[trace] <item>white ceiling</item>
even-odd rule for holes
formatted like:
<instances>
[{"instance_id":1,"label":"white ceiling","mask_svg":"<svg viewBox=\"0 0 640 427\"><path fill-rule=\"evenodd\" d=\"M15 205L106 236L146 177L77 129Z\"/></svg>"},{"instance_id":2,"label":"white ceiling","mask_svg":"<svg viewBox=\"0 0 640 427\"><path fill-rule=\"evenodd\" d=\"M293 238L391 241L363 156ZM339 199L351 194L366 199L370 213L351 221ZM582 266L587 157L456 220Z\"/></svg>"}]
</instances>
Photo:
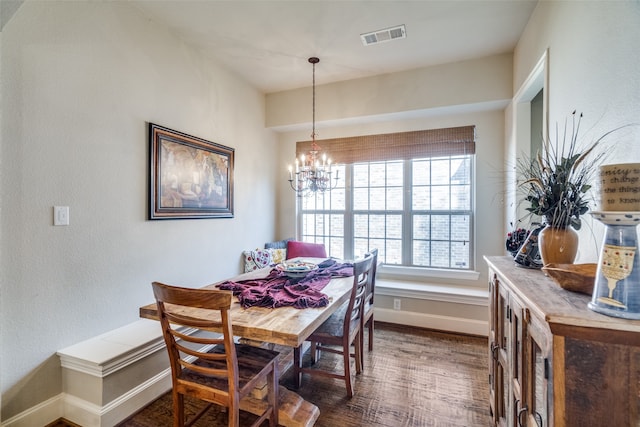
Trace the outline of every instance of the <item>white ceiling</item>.
<instances>
[{"instance_id":1,"label":"white ceiling","mask_svg":"<svg viewBox=\"0 0 640 427\"><path fill-rule=\"evenodd\" d=\"M182 40L197 47L264 92L268 93L311 85L312 67L307 61L312 55L321 58L316 67L316 85L488 56L512 51L538 0L410 0L204 0L128 0L146 16L171 30ZM406 26L406 38L368 46L362 44L360 34L402 24Z\"/></svg>"}]
</instances>

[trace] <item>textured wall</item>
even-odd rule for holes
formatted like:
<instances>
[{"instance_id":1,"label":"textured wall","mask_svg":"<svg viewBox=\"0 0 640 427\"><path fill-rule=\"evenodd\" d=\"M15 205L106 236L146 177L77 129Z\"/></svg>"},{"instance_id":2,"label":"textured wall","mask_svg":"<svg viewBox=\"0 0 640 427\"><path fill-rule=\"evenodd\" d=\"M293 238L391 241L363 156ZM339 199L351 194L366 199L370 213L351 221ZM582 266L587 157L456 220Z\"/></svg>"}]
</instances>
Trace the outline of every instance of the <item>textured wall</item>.
<instances>
[{"instance_id":1,"label":"textured wall","mask_svg":"<svg viewBox=\"0 0 640 427\"><path fill-rule=\"evenodd\" d=\"M276 166L274 133L264 129L264 96L191 48L123 2L25 2L2 31L2 120L0 226L1 240L0 371L3 421L16 414L61 392L60 370L55 351L138 319L138 307L152 301L151 282L157 280L189 286L201 286L239 273L242 249L258 246L274 237L275 208L274 183ZM235 219L147 221L147 121L155 123L235 148ZM52 226L53 205L70 206L70 226Z\"/></svg>"},{"instance_id":2,"label":"textured wall","mask_svg":"<svg viewBox=\"0 0 640 427\"><path fill-rule=\"evenodd\" d=\"M584 142L590 142L610 130L625 124L633 123L637 125L612 134L606 139L608 155L605 163L623 163L640 162L640 54L640 1L592 2L543 1L538 4L514 52L514 90L518 90L544 52L548 48L548 69L549 125L554 129L557 122L561 126L573 110L584 113L581 134ZM587 214L580 233L580 246L577 262L596 262L604 229L600 223L593 222ZM594 193L593 197L595 202L598 196Z\"/></svg>"}]
</instances>

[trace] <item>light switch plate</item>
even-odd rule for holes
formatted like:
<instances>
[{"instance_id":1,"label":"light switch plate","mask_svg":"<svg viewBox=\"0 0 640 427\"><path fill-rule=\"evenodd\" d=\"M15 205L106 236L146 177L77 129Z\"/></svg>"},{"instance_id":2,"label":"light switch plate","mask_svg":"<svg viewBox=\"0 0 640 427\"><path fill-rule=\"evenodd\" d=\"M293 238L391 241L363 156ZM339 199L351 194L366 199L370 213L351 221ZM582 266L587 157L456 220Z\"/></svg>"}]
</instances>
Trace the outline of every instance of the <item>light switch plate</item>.
<instances>
[{"instance_id":1,"label":"light switch plate","mask_svg":"<svg viewBox=\"0 0 640 427\"><path fill-rule=\"evenodd\" d=\"M54 206L54 225L69 225L69 207L67 206Z\"/></svg>"}]
</instances>

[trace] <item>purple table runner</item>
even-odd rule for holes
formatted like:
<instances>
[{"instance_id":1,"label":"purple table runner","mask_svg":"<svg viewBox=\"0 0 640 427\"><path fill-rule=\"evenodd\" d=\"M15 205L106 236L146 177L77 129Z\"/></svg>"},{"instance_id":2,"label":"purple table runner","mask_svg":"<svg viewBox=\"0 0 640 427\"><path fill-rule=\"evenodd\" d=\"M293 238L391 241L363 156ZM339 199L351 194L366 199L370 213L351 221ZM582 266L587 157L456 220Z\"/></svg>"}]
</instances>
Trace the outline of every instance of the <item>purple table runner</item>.
<instances>
[{"instance_id":1,"label":"purple table runner","mask_svg":"<svg viewBox=\"0 0 640 427\"><path fill-rule=\"evenodd\" d=\"M339 263L331 258L319 264L317 269L300 279L289 278L285 273L273 268L265 278L234 281L225 281L215 286L222 290L231 290L238 299L242 307L246 308L254 306L273 308L289 306L301 309L323 307L329 304L329 299L321 290L328 284L333 277L347 277L353 275L353 263Z\"/></svg>"}]
</instances>

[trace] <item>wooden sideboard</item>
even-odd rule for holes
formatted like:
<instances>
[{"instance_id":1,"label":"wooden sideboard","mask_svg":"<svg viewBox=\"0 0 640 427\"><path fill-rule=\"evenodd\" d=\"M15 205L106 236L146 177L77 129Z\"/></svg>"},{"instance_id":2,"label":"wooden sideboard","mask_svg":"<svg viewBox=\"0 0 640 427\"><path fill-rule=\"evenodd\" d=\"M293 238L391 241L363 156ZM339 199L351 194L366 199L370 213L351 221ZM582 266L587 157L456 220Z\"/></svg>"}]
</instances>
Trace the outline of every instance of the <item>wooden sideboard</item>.
<instances>
[{"instance_id":1,"label":"wooden sideboard","mask_svg":"<svg viewBox=\"0 0 640 427\"><path fill-rule=\"evenodd\" d=\"M490 310L489 324L490 408L494 426L506 427L528 426L533 427L607 427L640 426L640 321L615 318L594 312L587 308L590 296L564 290L540 271L516 266L512 258L506 256L484 257L489 267Z\"/></svg>"}]
</instances>

